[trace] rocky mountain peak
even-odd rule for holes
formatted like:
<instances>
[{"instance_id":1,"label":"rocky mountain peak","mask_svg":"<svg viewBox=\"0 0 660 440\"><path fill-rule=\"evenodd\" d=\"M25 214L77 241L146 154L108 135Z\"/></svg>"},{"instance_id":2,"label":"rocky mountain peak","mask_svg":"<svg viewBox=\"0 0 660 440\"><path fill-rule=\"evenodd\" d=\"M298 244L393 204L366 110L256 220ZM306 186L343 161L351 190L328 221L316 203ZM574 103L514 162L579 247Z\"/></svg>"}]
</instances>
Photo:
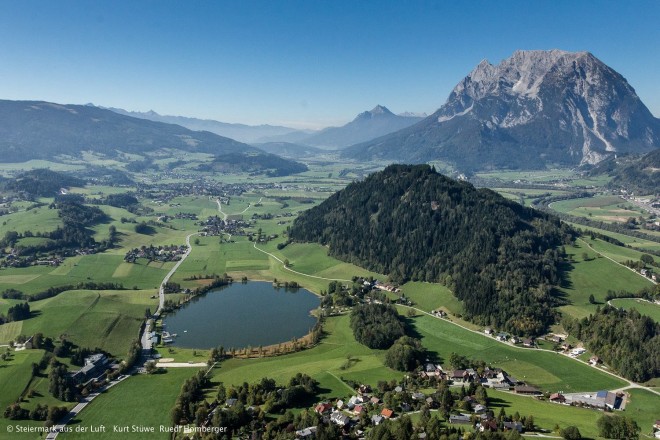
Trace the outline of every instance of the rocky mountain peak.
<instances>
[{"instance_id":1,"label":"rocky mountain peak","mask_svg":"<svg viewBox=\"0 0 660 440\"><path fill-rule=\"evenodd\" d=\"M357 145L345 154L355 157L407 158L416 157L423 161L442 159L473 169L483 168L534 167L562 164L571 166L596 163L617 153L644 153L660 146L660 121L652 115L623 76L605 64L589 52L571 52L555 50L520 50L495 65L484 59L455 86L444 105L422 123L371 144Z\"/></svg>"}]
</instances>

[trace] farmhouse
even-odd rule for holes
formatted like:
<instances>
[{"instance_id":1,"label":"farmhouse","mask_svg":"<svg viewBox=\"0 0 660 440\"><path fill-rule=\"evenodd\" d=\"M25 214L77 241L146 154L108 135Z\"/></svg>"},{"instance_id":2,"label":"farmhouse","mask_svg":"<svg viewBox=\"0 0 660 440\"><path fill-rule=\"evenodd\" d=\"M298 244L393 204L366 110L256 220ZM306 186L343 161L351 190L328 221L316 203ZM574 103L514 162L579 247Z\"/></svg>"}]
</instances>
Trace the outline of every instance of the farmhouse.
<instances>
[{"instance_id":1,"label":"farmhouse","mask_svg":"<svg viewBox=\"0 0 660 440\"><path fill-rule=\"evenodd\" d=\"M103 374L109 363L107 357L103 354L95 354L86 358L85 358L83 367L79 370L71 374L71 378L75 383L82 384Z\"/></svg>"},{"instance_id":2,"label":"farmhouse","mask_svg":"<svg viewBox=\"0 0 660 440\"><path fill-rule=\"evenodd\" d=\"M540 389L537 388L532 386L526 385L519 385L514 387L514 391L516 394L535 395L540 395L541 393Z\"/></svg>"},{"instance_id":3,"label":"farmhouse","mask_svg":"<svg viewBox=\"0 0 660 440\"><path fill-rule=\"evenodd\" d=\"M571 404L577 404L586 405L597 408L604 409L606 408L611 410L618 409L622 409L623 399L623 395L604 390L593 393L574 393L565 395L566 403Z\"/></svg>"}]
</instances>

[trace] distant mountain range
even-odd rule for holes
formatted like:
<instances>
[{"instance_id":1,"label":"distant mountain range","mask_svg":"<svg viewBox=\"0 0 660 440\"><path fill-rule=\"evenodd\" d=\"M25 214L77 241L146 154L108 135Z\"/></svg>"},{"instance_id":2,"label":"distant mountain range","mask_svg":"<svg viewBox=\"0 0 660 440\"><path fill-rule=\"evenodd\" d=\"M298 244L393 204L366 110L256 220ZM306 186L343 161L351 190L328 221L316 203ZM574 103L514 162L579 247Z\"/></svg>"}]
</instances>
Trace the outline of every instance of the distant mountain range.
<instances>
[{"instance_id":1,"label":"distant mountain range","mask_svg":"<svg viewBox=\"0 0 660 440\"><path fill-rule=\"evenodd\" d=\"M315 134L300 139L299 142L308 145L329 148L341 148L376 138L412 125L422 120L422 116L404 116L396 115L384 106L378 105L371 110L363 112L359 114L350 122L340 127L328 127Z\"/></svg>"},{"instance_id":2,"label":"distant mountain range","mask_svg":"<svg viewBox=\"0 0 660 440\"><path fill-rule=\"evenodd\" d=\"M39 101L14 101L0 100L0 156L4 162L14 162L32 159L51 159L57 155L77 155L82 151L88 150L116 156L117 151L136 154L167 148L215 154L235 152L259 152L256 148L209 132L193 131L180 126L125 116L111 111L91 106L77 105L64 105Z\"/></svg>"},{"instance_id":3,"label":"distant mountain range","mask_svg":"<svg viewBox=\"0 0 660 440\"><path fill-rule=\"evenodd\" d=\"M192 130L204 130L254 145L263 144L269 144L273 146L284 143L311 146L327 149L338 149L376 138L409 126L422 120L427 115L408 112L396 115L383 106L377 105L374 109L361 113L352 121L340 127L329 127L319 131L301 130L280 126L265 125L253 126L242 124L233 124L216 121L179 116L169 116L161 115L153 111L145 112L133 112L118 108L107 108L112 111L125 115L155 121L177 124Z\"/></svg>"},{"instance_id":4,"label":"distant mountain range","mask_svg":"<svg viewBox=\"0 0 660 440\"><path fill-rule=\"evenodd\" d=\"M143 154L165 149L171 149L212 154L216 157L231 157L231 163L241 168L250 168L251 164L258 164L258 169L272 175L281 175L306 169L306 167L291 160L274 157L257 148L207 131L195 131L173 124L159 122L123 115L110 110L88 105L65 105L39 101L16 101L0 100L0 157L3 162L21 162L33 159L56 160L58 156L65 155L79 157L82 151L91 151L114 157L122 153ZM240 165L241 157L245 163Z\"/></svg>"},{"instance_id":5,"label":"distant mountain range","mask_svg":"<svg viewBox=\"0 0 660 440\"><path fill-rule=\"evenodd\" d=\"M154 121L180 125L191 130L202 131L207 131L246 143L262 142L261 139L290 134L299 134L304 137L309 136L312 131L303 131L281 126L265 125L254 126L243 124L221 122L216 120L202 119L180 116L161 115L154 111L142 112L137 112L129 111L119 108L113 108L111 107L106 109L124 115Z\"/></svg>"},{"instance_id":6,"label":"distant mountain range","mask_svg":"<svg viewBox=\"0 0 660 440\"><path fill-rule=\"evenodd\" d=\"M454 88L445 104L431 116L416 124L393 133L349 147L343 153L345 157L363 160L376 159L402 160L407 162L446 161L463 171L510 168L542 168L550 165L571 166L596 163L616 153L638 153L650 151L660 146L660 121L651 114L624 77L587 52L543 51L516 51L497 66L484 60Z\"/></svg>"}]
</instances>

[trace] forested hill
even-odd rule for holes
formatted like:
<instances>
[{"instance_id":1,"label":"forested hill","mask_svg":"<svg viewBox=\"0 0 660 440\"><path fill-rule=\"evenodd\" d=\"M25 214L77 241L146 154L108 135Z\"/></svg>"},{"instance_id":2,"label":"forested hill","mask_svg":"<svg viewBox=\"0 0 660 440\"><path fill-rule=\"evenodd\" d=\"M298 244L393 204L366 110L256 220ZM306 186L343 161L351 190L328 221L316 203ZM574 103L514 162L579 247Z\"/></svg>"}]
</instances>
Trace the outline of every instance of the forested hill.
<instances>
[{"instance_id":1,"label":"forested hill","mask_svg":"<svg viewBox=\"0 0 660 440\"><path fill-rule=\"evenodd\" d=\"M439 174L427 165L392 165L360 182L351 184L319 205L301 214L289 230L291 238L298 241L310 241L328 245L332 256L388 275L395 280L420 280L446 283L464 303L467 318L518 334L536 334L543 331L554 319L552 288L559 280L558 266L561 258L559 246L572 240L573 232L569 227L561 224L557 218L507 200L488 189L475 189L471 184L456 181Z\"/></svg>"}]
</instances>

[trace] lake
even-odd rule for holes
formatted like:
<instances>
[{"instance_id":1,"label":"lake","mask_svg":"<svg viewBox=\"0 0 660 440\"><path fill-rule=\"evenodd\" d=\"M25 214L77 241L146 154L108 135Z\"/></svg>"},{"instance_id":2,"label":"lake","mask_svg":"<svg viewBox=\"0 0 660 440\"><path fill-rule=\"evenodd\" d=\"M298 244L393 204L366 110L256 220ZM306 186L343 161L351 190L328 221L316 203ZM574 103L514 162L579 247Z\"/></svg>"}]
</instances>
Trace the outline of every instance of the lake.
<instances>
[{"instance_id":1,"label":"lake","mask_svg":"<svg viewBox=\"0 0 660 440\"><path fill-rule=\"evenodd\" d=\"M206 349L222 345L225 349L264 346L286 342L295 337L299 338L307 334L318 320L309 313L319 306L320 301L317 296L305 289L290 290L282 288L276 289L268 282L249 282L244 284L236 283L229 286L211 291L204 295L196 298L180 309L164 318L165 331L177 335L171 345L180 347Z\"/></svg>"}]
</instances>

